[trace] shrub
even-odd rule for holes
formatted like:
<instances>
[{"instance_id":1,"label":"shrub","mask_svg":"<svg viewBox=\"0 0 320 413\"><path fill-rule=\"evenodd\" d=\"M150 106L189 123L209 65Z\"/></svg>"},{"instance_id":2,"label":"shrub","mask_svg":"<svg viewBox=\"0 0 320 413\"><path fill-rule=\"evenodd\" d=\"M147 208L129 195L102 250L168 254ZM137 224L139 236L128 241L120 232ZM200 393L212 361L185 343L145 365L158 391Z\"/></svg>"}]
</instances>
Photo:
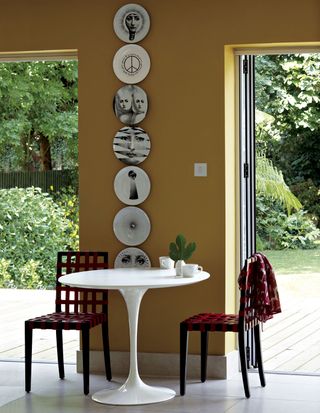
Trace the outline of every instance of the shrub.
<instances>
[{"instance_id":1,"label":"shrub","mask_svg":"<svg viewBox=\"0 0 320 413\"><path fill-rule=\"evenodd\" d=\"M315 226L313 222L308 216L306 211L300 210L299 211L286 217L283 227L283 232L280 243L283 248L289 248L293 249L302 248L302 249L315 248L316 246L314 242L320 235L320 230Z\"/></svg>"},{"instance_id":2,"label":"shrub","mask_svg":"<svg viewBox=\"0 0 320 413\"><path fill-rule=\"evenodd\" d=\"M73 250L77 250L79 247L79 200L77 192L77 188L71 186L61 188L58 192L55 192L53 187L50 188L52 192L50 194L54 201L61 207L64 212L65 217L68 221L68 226L66 232L70 237L70 248Z\"/></svg>"},{"instance_id":3,"label":"shrub","mask_svg":"<svg viewBox=\"0 0 320 413\"><path fill-rule=\"evenodd\" d=\"M30 188L13 188L0 191L0 285L8 287L25 288L36 288L53 287L55 283L55 272L57 251L74 248L75 242L70 231L70 222L66 216L66 212L62 206L57 204L47 193L42 193L41 189L32 187Z\"/></svg>"},{"instance_id":4,"label":"shrub","mask_svg":"<svg viewBox=\"0 0 320 413\"><path fill-rule=\"evenodd\" d=\"M9 288L14 286L12 282L12 280L10 274L8 270L10 263L10 261L3 258L1 258L0 261L0 288Z\"/></svg>"},{"instance_id":5,"label":"shrub","mask_svg":"<svg viewBox=\"0 0 320 413\"><path fill-rule=\"evenodd\" d=\"M307 211L315 216L317 226L320 228L320 189L315 185L311 179L292 185L291 188L292 192L297 196Z\"/></svg>"},{"instance_id":6,"label":"shrub","mask_svg":"<svg viewBox=\"0 0 320 413\"><path fill-rule=\"evenodd\" d=\"M257 233L261 249L294 249L299 248L304 249L317 247L315 242L320 235L320 230L315 225L312 220L304 210L300 210L287 216L287 214L279 203L273 200L264 197L261 195L257 197L257 207L256 211L257 219Z\"/></svg>"}]
</instances>

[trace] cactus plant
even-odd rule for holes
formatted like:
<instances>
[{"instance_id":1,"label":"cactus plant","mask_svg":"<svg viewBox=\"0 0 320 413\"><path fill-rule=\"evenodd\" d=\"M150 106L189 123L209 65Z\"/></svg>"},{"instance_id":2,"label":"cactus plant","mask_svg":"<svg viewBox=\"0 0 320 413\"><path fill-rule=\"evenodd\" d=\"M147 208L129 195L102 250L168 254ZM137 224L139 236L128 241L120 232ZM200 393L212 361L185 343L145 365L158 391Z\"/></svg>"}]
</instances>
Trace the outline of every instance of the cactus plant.
<instances>
[{"instance_id":1,"label":"cactus plant","mask_svg":"<svg viewBox=\"0 0 320 413\"><path fill-rule=\"evenodd\" d=\"M189 259L192 255L196 248L196 244L195 242L191 242L187 245L185 237L181 234L179 234L176 238L176 242L171 242L169 245L169 257L175 261L181 260L185 260Z\"/></svg>"}]
</instances>

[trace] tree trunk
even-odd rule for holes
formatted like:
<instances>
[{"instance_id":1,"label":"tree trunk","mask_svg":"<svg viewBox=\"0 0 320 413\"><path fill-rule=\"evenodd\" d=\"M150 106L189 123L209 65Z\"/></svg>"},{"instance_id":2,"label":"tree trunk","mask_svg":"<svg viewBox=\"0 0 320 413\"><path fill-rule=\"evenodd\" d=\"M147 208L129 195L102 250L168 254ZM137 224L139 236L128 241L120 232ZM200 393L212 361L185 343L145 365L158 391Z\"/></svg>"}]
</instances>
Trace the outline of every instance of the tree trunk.
<instances>
[{"instance_id":1,"label":"tree trunk","mask_svg":"<svg viewBox=\"0 0 320 413\"><path fill-rule=\"evenodd\" d=\"M45 171L52 170L52 165L51 152L50 143L47 137L41 134L39 136L40 157L40 170Z\"/></svg>"}]
</instances>

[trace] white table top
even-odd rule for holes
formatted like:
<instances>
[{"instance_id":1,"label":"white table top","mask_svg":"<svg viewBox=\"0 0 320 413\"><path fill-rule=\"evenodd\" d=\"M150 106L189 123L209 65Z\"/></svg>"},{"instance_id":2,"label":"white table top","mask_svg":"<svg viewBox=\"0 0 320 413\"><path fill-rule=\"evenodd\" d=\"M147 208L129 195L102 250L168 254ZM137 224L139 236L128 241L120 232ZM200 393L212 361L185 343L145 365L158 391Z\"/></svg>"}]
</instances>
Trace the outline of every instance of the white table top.
<instances>
[{"instance_id":1,"label":"white table top","mask_svg":"<svg viewBox=\"0 0 320 413\"><path fill-rule=\"evenodd\" d=\"M139 269L135 268L123 268L86 271L68 274L60 277L59 281L64 284L75 287L103 289L121 289L130 287L159 288L179 286L187 285L203 281L209 278L210 274L204 271L198 273L192 277L177 277L174 269L170 270L157 268L153 267L154 268L143 268Z\"/></svg>"}]
</instances>

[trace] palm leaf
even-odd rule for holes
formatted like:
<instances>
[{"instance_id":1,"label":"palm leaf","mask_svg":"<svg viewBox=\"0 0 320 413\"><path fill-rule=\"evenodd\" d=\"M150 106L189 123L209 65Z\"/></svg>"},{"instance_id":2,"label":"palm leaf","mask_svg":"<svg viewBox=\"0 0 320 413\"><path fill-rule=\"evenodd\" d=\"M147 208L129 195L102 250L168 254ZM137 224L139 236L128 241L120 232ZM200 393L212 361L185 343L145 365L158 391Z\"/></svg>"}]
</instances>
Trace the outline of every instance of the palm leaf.
<instances>
[{"instance_id":1,"label":"palm leaf","mask_svg":"<svg viewBox=\"0 0 320 413\"><path fill-rule=\"evenodd\" d=\"M280 201L285 207L287 209L288 215L291 213L292 209L299 210L303 207L302 206L298 198L292 193L290 189L285 182L283 176L282 172L277 169L267 157L263 154L257 154L256 161L256 188L257 194L262 194L270 198Z\"/></svg>"}]
</instances>

